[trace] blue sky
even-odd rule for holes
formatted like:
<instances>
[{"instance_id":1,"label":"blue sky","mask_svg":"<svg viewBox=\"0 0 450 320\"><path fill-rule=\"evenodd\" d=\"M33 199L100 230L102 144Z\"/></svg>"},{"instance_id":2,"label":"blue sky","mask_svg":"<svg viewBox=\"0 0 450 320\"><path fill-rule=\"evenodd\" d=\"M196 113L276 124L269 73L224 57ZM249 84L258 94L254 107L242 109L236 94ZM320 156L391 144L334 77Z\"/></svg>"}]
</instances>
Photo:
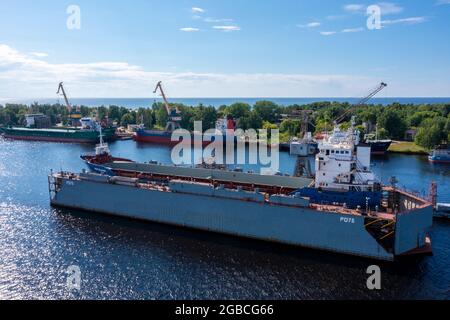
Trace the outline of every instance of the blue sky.
<instances>
[{"instance_id":1,"label":"blue sky","mask_svg":"<svg viewBox=\"0 0 450 320\"><path fill-rule=\"evenodd\" d=\"M450 96L450 0L415 0L388 2L353 1L249 0L170 0L135 0L131 1L85 0L62 1L50 0L0 0L0 99L53 97L58 81L65 81L72 97L152 97L152 90L157 80L163 80L170 97L336 97L359 96L382 80L390 84L383 96ZM377 5L381 10L381 30L368 30L366 9L370 5ZM66 21L72 17L66 11L71 4L80 7L80 29L69 30Z\"/></svg>"}]
</instances>

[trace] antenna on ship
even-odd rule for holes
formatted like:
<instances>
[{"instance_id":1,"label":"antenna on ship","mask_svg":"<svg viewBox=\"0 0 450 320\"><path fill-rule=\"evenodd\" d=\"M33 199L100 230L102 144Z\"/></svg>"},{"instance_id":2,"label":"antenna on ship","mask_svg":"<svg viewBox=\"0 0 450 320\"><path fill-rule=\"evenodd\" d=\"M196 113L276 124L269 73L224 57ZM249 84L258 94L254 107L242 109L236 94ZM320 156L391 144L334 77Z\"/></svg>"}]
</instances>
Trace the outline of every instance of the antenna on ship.
<instances>
[{"instance_id":1,"label":"antenna on ship","mask_svg":"<svg viewBox=\"0 0 450 320\"><path fill-rule=\"evenodd\" d=\"M97 155L101 155L105 154L109 155L110 153L109 146L108 144L104 142L103 137L102 128L101 124L97 124L99 125L99 135L100 143L96 146L95 150L95 154Z\"/></svg>"}]
</instances>

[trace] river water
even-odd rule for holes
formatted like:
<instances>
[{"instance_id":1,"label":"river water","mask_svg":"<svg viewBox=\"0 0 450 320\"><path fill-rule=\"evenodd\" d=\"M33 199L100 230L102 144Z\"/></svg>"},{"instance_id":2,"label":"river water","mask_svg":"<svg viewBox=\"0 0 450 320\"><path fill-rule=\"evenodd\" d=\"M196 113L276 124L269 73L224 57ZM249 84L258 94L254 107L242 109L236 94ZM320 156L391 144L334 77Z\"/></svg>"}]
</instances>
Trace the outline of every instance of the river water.
<instances>
[{"instance_id":1,"label":"river water","mask_svg":"<svg viewBox=\"0 0 450 320\"><path fill-rule=\"evenodd\" d=\"M80 171L85 166L79 158L80 153L92 152L92 146L86 145L9 141L0 139L0 299L258 299L404 299L408 298L450 299L450 222L436 221L430 233L433 243L434 255L393 264L336 254L231 237L81 212L52 209L49 205L47 175L51 169ZM424 156L390 155L374 160L374 170L379 178L386 182L392 176L396 176L402 185L418 192L427 192L431 181L438 182L440 202L450 202L450 166L429 164ZM140 161L154 160L165 163L170 162L170 151L167 147L136 144L132 141L122 141L111 144L112 154ZM366 268L377 263L382 269L382 290L371 291L366 288ZM67 285L67 271L70 266L79 266L81 273L81 290L72 290ZM289 173L293 171L295 159L283 152L280 156L282 172Z\"/></svg>"}]
</instances>

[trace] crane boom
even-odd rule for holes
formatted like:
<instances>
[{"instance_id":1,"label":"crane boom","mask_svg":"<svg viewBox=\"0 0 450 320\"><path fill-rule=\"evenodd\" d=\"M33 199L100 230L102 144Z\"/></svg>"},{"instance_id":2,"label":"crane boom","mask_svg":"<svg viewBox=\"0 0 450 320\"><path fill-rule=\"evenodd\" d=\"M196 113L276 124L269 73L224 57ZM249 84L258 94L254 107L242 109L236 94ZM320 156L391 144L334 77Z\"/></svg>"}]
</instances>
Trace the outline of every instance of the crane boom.
<instances>
[{"instance_id":1,"label":"crane boom","mask_svg":"<svg viewBox=\"0 0 450 320\"><path fill-rule=\"evenodd\" d=\"M67 108L69 112L72 112L72 107L69 102L68 98L64 89L63 82L60 82L58 88L57 94L61 94L59 93L62 92L66 105Z\"/></svg>"},{"instance_id":2,"label":"crane boom","mask_svg":"<svg viewBox=\"0 0 450 320\"><path fill-rule=\"evenodd\" d=\"M172 109L170 106L164 91L162 85L162 81L159 81L157 84L153 93L157 93L158 89L159 89L160 92L164 102L166 110L169 116L172 114ZM175 107L177 114L181 112L180 111L177 107L176 109Z\"/></svg>"},{"instance_id":3,"label":"crane boom","mask_svg":"<svg viewBox=\"0 0 450 320\"><path fill-rule=\"evenodd\" d=\"M342 115L335 119L334 123L336 124L336 125L340 123L345 119L347 115L353 112L359 107L365 104L372 98L377 94L387 87L387 84L383 82L382 81L379 85L366 96L359 101L348 110L342 114Z\"/></svg>"},{"instance_id":4,"label":"crane boom","mask_svg":"<svg viewBox=\"0 0 450 320\"><path fill-rule=\"evenodd\" d=\"M179 107L171 108L169 104L166 96L162 87L162 83L163 82L159 81L156 86L154 93L155 94L158 90L159 89L163 98L166 111L168 115L168 119L166 127L166 131L170 132L180 128L180 122L182 119L180 113Z\"/></svg>"}]
</instances>

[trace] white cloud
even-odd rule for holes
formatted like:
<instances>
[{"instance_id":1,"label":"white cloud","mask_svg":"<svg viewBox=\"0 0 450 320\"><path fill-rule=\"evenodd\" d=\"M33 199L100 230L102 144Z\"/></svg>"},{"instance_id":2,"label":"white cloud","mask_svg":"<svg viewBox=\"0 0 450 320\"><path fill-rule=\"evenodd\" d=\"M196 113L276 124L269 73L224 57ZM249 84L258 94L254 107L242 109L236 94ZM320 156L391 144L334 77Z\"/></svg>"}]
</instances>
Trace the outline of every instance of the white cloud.
<instances>
[{"instance_id":1,"label":"white cloud","mask_svg":"<svg viewBox=\"0 0 450 320\"><path fill-rule=\"evenodd\" d=\"M200 29L191 27L183 27L185 28L180 28L180 31L187 32L195 32L200 31Z\"/></svg>"},{"instance_id":2,"label":"white cloud","mask_svg":"<svg viewBox=\"0 0 450 320\"><path fill-rule=\"evenodd\" d=\"M323 31L319 33L322 35L325 36L330 36L336 34L336 31Z\"/></svg>"},{"instance_id":3,"label":"white cloud","mask_svg":"<svg viewBox=\"0 0 450 320\"><path fill-rule=\"evenodd\" d=\"M345 33L351 33L360 32L364 31L364 28L360 27L358 28L350 28L344 29L340 32Z\"/></svg>"},{"instance_id":4,"label":"white cloud","mask_svg":"<svg viewBox=\"0 0 450 320\"><path fill-rule=\"evenodd\" d=\"M319 22L310 22L310 23L303 25L297 25L297 27L302 28L315 28L321 26L321 23Z\"/></svg>"},{"instance_id":5,"label":"white cloud","mask_svg":"<svg viewBox=\"0 0 450 320\"><path fill-rule=\"evenodd\" d=\"M381 8L381 14L383 15L387 15L400 13L405 9L393 3L387 2L381 2L376 4Z\"/></svg>"},{"instance_id":6,"label":"white cloud","mask_svg":"<svg viewBox=\"0 0 450 320\"><path fill-rule=\"evenodd\" d=\"M362 77L343 75L322 75L263 73L235 73L231 74L211 73L179 72L163 72L149 71L135 65L131 65L125 62L106 62L53 64L20 52L4 44L0 44L0 99L7 97L22 98L44 98L53 97L58 81L65 81L73 97L148 97L152 95L149 89L158 81L164 81L174 97L204 97L206 92L209 97L276 96L321 96L325 95L338 96L348 96L359 90L363 91L366 78Z\"/></svg>"},{"instance_id":7,"label":"white cloud","mask_svg":"<svg viewBox=\"0 0 450 320\"><path fill-rule=\"evenodd\" d=\"M48 54L47 53L39 52L31 52L30 54L34 56L39 58L43 58L48 57Z\"/></svg>"},{"instance_id":8,"label":"white cloud","mask_svg":"<svg viewBox=\"0 0 450 320\"><path fill-rule=\"evenodd\" d=\"M210 17L206 18L205 17L204 21L210 23L215 23L228 22L232 22L235 20L227 18L223 19L209 18Z\"/></svg>"},{"instance_id":9,"label":"white cloud","mask_svg":"<svg viewBox=\"0 0 450 320\"><path fill-rule=\"evenodd\" d=\"M192 13L200 14L205 12L205 10L201 8L197 7L192 7L191 9Z\"/></svg>"},{"instance_id":10,"label":"white cloud","mask_svg":"<svg viewBox=\"0 0 450 320\"><path fill-rule=\"evenodd\" d=\"M231 25L227 25L225 26L213 26L213 29L219 30L225 32L239 31L242 29L238 26Z\"/></svg>"},{"instance_id":11,"label":"white cloud","mask_svg":"<svg viewBox=\"0 0 450 320\"><path fill-rule=\"evenodd\" d=\"M384 15L388 15L400 13L404 10L404 8L394 3L388 2L379 2L374 4L375 5L379 6L382 14ZM344 10L350 13L366 13L366 10L367 6L362 4L349 4L344 6Z\"/></svg>"},{"instance_id":12,"label":"white cloud","mask_svg":"<svg viewBox=\"0 0 450 320\"><path fill-rule=\"evenodd\" d=\"M391 20L385 20L381 22L383 26L384 25L392 25L399 24L408 25L412 25L422 23L426 21L426 17L409 17L411 18L406 18Z\"/></svg>"},{"instance_id":13,"label":"white cloud","mask_svg":"<svg viewBox=\"0 0 450 320\"><path fill-rule=\"evenodd\" d=\"M296 97L346 97L367 91L367 83L376 83L380 80L367 76L336 74L295 74L273 73L207 73L185 72L161 72L143 69L142 67L123 62L66 63L60 64L50 63L29 54L25 54L5 44L0 44L0 101L8 100L34 98L56 98L55 92L59 81L64 81L70 91L71 97L126 98L152 97L151 88L159 81L163 81L170 97ZM412 91L418 96L448 96L449 83L444 81L438 84L430 82L429 86L422 83L414 84L408 82L392 84L392 88L400 88L395 91L391 91L392 96L409 96Z\"/></svg>"},{"instance_id":14,"label":"white cloud","mask_svg":"<svg viewBox=\"0 0 450 320\"><path fill-rule=\"evenodd\" d=\"M361 4L348 4L344 6L344 10L351 13L356 13L361 12L365 10L365 6Z\"/></svg>"},{"instance_id":15,"label":"white cloud","mask_svg":"<svg viewBox=\"0 0 450 320\"><path fill-rule=\"evenodd\" d=\"M436 5L443 5L450 4L450 0L438 0L436 3Z\"/></svg>"}]
</instances>

